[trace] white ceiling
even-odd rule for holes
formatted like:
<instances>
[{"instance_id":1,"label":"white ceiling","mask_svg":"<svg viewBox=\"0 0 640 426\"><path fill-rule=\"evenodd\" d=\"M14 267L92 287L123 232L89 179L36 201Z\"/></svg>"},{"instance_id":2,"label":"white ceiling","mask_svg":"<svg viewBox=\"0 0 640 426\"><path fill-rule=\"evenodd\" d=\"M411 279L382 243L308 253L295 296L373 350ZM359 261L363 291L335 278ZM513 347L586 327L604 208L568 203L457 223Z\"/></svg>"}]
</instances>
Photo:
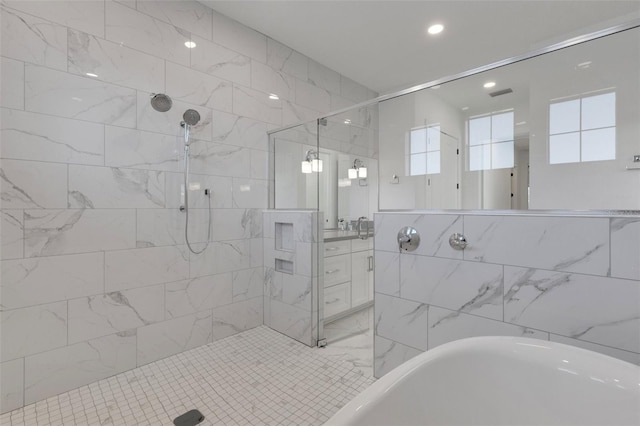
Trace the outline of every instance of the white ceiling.
<instances>
[{"instance_id":1,"label":"white ceiling","mask_svg":"<svg viewBox=\"0 0 640 426\"><path fill-rule=\"evenodd\" d=\"M483 65L588 32L640 17L640 0L626 1L428 1L370 0L344 1L291 0L233 1L200 0L212 8L289 46L325 65L382 94L405 88ZM446 28L439 36L428 36L425 28L434 23L442 23Z\"/></svg>"}]
</instances>

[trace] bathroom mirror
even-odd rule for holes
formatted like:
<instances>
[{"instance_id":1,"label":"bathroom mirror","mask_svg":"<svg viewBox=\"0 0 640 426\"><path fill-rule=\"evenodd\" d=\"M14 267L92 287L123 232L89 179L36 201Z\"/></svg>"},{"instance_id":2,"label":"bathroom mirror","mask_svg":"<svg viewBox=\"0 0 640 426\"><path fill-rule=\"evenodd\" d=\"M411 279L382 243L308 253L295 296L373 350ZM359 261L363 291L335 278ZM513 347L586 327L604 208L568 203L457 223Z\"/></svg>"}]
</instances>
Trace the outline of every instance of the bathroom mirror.
<instances>
[{"instance_id":1,"label":"bathroom mirror","mask_svg":"<svg viewBox=\"0 0 640 426\"><path fill-rule=\"evenodd\" d=\"M371 219L378 206L378 165L376 157L376 144L377 128L375 127L377 106L371 106L324 118L318 122L303 124L272 134L270 139L273 154L272 177L274 190L272 207L278 209L318 209L324 213L324 229L347 228L349 222L365 217Z\"/></svg>"},{"instance_id":2,"label":"bathroom mirror","mask_svg":"<svg viewBox=\"0 0 640 426\"><path fill-rule=\"evenodd\" d=\"M379 106L380 209L493 209L640 210L640 161L633 161L640 153L640 80L637 74L640 51L640 30L632 29L493 70L381 102Z\"/></svg>"}]
</instances>

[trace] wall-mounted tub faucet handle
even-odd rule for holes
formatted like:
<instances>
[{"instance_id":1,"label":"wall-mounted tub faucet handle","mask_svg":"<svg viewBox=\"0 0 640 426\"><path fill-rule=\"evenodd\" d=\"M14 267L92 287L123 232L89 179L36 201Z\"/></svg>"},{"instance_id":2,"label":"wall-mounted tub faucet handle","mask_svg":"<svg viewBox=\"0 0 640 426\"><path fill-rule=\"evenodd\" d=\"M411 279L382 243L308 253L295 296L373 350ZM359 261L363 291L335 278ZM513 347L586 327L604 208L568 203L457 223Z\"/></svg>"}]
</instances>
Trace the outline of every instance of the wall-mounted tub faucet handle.
<instances>
[{"instance_id":1,"label":"wall-mounted tub faucet handle","mask_svg":"<svg viewBox=\"0 0 640 426\"><path fill-rule=\"evenodd\" d=\"M452 248L456 250L463 250L467 247L468 243L465 236L463 234L459 233L455 233L451 235L449 239L449 243Z\"/></svg>"},{"instance_id":2,"label":"wall-mounted tub faucet handle","mask_svg":"<svg viewBox=\"0 0 640 426\"><path fill-rule=\"evenodd\" d=\"M417 249L420 243L420 238L419 234L417 230L409 226L405 226L398 232L397 239L399 246L400 251L403 252L413 251Z\"/></svg>"}]
</instances>

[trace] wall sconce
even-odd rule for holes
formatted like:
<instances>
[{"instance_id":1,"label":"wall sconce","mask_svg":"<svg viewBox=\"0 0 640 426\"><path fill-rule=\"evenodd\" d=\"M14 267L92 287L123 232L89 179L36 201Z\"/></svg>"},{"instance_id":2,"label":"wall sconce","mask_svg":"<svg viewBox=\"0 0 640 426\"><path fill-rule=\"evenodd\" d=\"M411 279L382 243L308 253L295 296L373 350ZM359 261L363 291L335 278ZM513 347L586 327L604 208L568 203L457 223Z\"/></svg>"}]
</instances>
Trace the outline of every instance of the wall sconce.
<instances>
[{"instance_id":1,"label":"wall sconce","mask_svg":"<svg viewBox=\"0 0 640 426\"><path fill-rule=\"evenodd\" d=\"M301 169L302 173L307 174L314 172L323 172L323 162L319 158L318 152L311 150L307 150L305 156L305 160L302 161L301 165Z\"/></svg>"},{"instance_id":2,"label":"wall sconce","mask_svg":"<svg viewBox=\"0 0 640 426\"><path fill-rule=\"evenodd\" d=\"M365 178L367 177L367 169L364 164L360 159L355 159L354 162L353 168L348 169L348 178L350 179Z\"/></svg>"}]
</instances>

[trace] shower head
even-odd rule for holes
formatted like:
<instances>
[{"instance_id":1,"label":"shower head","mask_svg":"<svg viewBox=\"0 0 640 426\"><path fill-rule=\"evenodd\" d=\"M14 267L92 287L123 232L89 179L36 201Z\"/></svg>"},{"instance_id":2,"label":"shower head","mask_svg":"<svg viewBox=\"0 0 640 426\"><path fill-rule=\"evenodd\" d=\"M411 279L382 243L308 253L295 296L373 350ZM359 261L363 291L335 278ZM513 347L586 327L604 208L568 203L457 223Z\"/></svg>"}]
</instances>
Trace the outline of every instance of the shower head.
<instances>
[{"instance_id":1,"label":"shower head","mask_svg":"<svg viewBox=\"0 0 640 426\"><path fill-rule=\"evenodd\" d=\"M150 102L152 107L157 111L162 112L166 112L170 110L172 106L172 100L168 95L164 94L152 94L151 100Z\"/></svg>"},{"instance_id":2,"label":"shower head","mask_svg":"<svg viewBox=\"0 0 640 426\"><path fill-rule=\"evenodd\" d=\"M184 112L183 117L183 119L185 123L191 126L196 125L200 120L200 115L197 110L192 109L188 109Z\"/></svg>"}]
</instances>

